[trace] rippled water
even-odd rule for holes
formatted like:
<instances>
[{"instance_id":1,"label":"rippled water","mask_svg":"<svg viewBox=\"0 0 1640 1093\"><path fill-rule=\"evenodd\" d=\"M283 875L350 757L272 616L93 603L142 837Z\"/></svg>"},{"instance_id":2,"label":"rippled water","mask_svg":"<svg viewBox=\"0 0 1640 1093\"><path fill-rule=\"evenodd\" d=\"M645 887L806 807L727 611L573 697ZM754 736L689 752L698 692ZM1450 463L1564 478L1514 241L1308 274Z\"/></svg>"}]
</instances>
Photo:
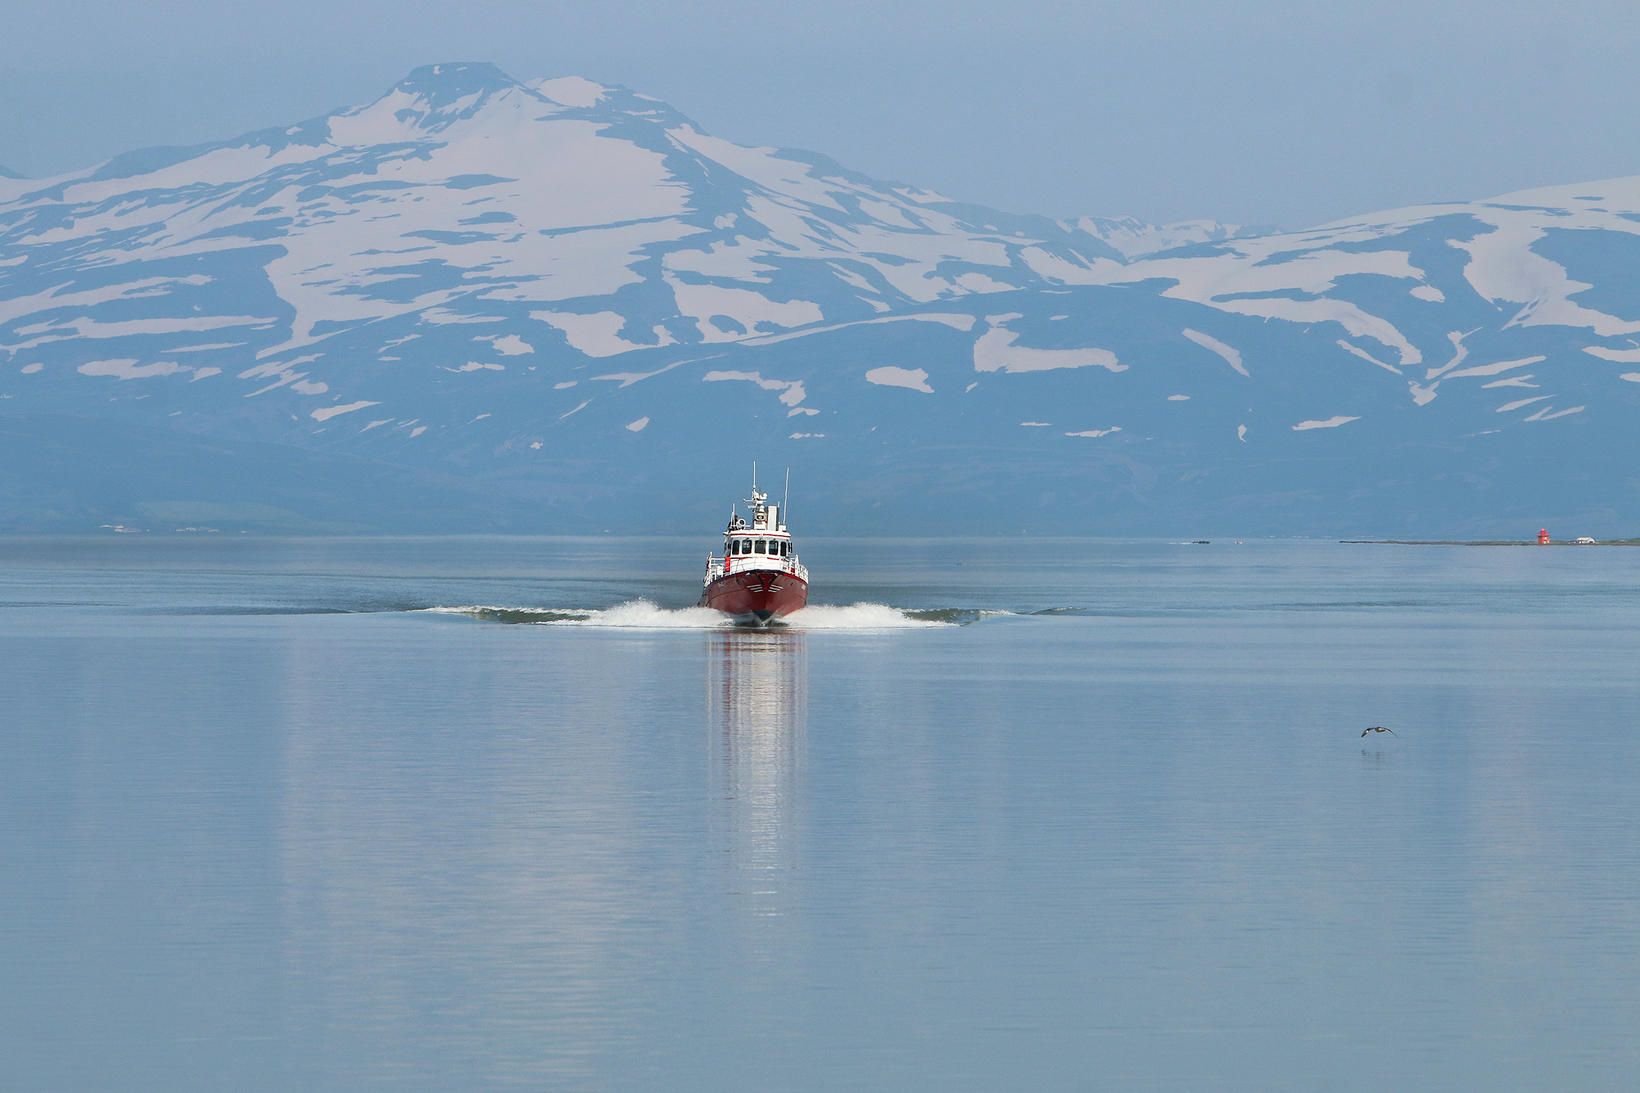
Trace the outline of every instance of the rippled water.
<instances>
[{"instance_id":1,"label":"rippled water","mask_svg":"<svg viewBox=\"0 0 1640 1093\"><path fill-rule=\"evenodd\" d=\"M161 540L0 540L0 983L0 1084L9 1089L470 1087L493 1084L572 1089L1102 1088L1623 1088L1640 1080L1640 581L1640 550L1376 547L1294 542L1197 545L1044 540L804 544L819 607L776 632L735 631L692 609L705 544L690 540Z\"/></svg>"}]
</instances>

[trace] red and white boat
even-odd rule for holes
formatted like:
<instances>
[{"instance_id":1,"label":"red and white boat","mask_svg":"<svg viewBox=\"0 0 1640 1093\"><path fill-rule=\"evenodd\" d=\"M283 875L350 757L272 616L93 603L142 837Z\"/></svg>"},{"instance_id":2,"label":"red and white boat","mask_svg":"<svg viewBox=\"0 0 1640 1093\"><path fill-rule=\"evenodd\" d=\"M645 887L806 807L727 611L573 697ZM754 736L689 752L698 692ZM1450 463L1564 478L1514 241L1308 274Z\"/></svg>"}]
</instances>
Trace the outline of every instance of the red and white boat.
<instances>
[{"instance_id":1,"label":"red and white boat","mask_svg":"<svg viewBox=\"0 0 1640 1093\"><path fill-rule=\"evenodd\" d=\"M750 523L734 511L724 533L723 557L708 555L700 605L729 614L737 625L764 626L805 606L808 592L808 571L800 562L787 526L780 521L780 506L767 504L767 495L756 488L755 478L751 498L747 500L751 513Z\"/></svg>"}]
</instances>

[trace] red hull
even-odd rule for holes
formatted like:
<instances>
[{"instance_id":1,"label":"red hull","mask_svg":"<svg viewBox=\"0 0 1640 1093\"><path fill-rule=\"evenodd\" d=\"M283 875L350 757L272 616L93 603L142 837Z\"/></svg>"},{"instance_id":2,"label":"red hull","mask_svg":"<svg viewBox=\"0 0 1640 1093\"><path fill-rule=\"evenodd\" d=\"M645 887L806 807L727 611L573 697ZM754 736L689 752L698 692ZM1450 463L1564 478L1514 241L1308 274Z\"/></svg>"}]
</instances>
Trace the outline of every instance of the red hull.
<instances>
[{"instance_id":1,"label":"red hull","mask_svg":"<svg viewBox=\"0 0 1640 1093\"><path fill-rule=\"evenodd\" d=\"M806 604L807 583L790 572L770 569L750 569L731 573L711 582L703 592L701 604L733 616L736 622L762 625L802 608Z\"/></svg>"}]
</instances>

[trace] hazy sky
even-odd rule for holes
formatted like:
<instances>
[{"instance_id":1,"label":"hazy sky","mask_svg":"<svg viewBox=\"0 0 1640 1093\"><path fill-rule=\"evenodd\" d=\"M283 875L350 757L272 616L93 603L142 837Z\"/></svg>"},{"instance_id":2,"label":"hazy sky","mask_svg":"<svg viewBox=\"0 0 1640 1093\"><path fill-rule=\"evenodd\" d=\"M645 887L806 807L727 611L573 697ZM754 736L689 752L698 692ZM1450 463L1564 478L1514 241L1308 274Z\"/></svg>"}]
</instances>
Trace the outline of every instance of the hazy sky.
<instances>
[{"instance_id":1,"label":"hazy sky","mask_svg":"<svg viewBox=\"0 0 1640 1093\"><path fill-rule=\"evenodd\" d=\"M34 177L83 166L136 146L201 143L371 100L419 63L490 59L518 77L572 73L629 86L664 99L714 133L738 141L816 149L870 175L919 183L959 198L1022 212L1132 214L1155 220L1202 217L1293 227L1409 202L1477 197L1533 185L1640 173L1640 4L1633 0L1474 0L1146 2L810 0L806 3L598 0L564 3L279 0L275 2L7 0L0 42L0 163Z\"/></svg>"}]
</instances>

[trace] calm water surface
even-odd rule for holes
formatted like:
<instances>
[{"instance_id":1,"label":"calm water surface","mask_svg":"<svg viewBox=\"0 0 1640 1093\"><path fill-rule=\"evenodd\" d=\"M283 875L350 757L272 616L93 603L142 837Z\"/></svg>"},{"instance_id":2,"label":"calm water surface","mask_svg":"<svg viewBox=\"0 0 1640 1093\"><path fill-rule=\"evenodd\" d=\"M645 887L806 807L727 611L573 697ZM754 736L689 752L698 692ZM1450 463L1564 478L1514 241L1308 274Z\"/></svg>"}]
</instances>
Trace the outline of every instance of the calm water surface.
<instances>
[{"instance_id":1,"label":"calm water surface","mask_svg":"<svg viewBox=\"0 0 1640 1093\"><path fill-rule=\"evenodd\" d=\"M554 1089L1633 1088L1640 1065L1640 550L1014 540L805 544L820 603L885 605L814 611L783 632L731 632L690 610L709 540L171 540L0 540L0 1087L206 1089L519 1086ZM1359 738L1375 722L1400 734Z\"/></svg>"}]
</instances>

